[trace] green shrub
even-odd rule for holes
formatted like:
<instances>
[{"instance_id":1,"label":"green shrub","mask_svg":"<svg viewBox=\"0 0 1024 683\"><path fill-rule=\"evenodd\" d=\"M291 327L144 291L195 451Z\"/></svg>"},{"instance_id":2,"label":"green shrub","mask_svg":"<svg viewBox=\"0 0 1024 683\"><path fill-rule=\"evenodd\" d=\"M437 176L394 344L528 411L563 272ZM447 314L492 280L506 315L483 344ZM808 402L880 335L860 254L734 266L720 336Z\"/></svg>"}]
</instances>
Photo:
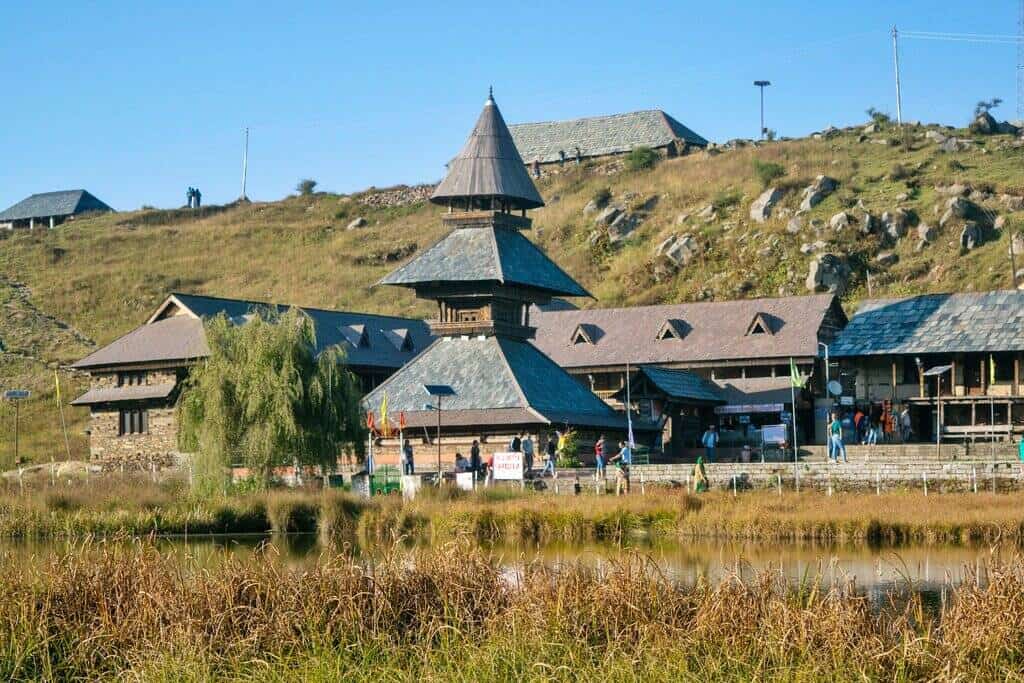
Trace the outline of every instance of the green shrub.
<instances>
[{"instance_id":1,"label":"green shrub","mask_svg":"<svg viewBox=\"0 0 1024 683\"><path fill-rule=\"evenodd\" d=\"M318 530L321 542L326 546L355 541L360 516L367 505L365 501L351 494L334 491L325 495L321 503L318 524Z\"/></svg>"},{"instance_id":2,"label":"green shrub","mask_svg":"<svg viewBox=\"0 0 1024 683\"><path fill-rule=\"evenodd\" d=\"M626 157L625 162L627 169L634 171L653 168L657 163L659 159L657 152L649 147L644 146L640 146L633 149Z\"/></svg>"},{"instance_id":3,"label":"green shrub","mask_svg":"<svg viewBox=\"0 0 1024 683\"><path fill-rule=\"evenodd\" d=\"M316 180L306 178L299 181L296 186L296 191L303 195L312 195L318 182Z\"/></svg>"},{"instance_id":4,"label":"green shrub","mask_svg":"<svg viewBox=\"0 0 1024 683\"><path fill-rule=\"evenodd\" d=\"M891 167L889 174L889 180L896 181L904 180L911 177L913 172L898 162Z\"/></svg>"},{"instance_id":5,"label":"green shrub","mask_svg":"<svg viewBox=\"0 0 1024 683\"><path fill-rule=\"evenodd\" d=\"M785 175L786 171L782 165L774 162L764 162L758 159L753 159L753 165L754 171L760 182L763 189L769 187L773 181Z\"/></svg>"},{"instance_id":6,"label":"green shrub","mask_svg":"<svg viewBox=\"0 0 1024 683\"><path fill-rule=\"evenodd\" d=\"M891 123L891 116L888 114L880 111L873 107L869 107L866 112L873 122L879 125L886 125Z\"/></svg>"},{"instance_id":7,"label":"green shrub","mask_svg":"<svg viewBox=\"0 0 1024 683\"><path fill-rule=\"evenodd\" d=\"M716 210L721 210L738 205L742 200L742 192L735 189L728 189L720 192L713 199L712 204Z\"/></svg>"},{"instance_id":8,"label":"green shrub","mask_svg":"<svg viewBox=\"0 0 1024 683\"><path fill-rule=\"evenodd\" d=\"M611 199L612 195L610 188L606 187L598 189L592 198L592 200L597 207L602 208L608 204Z\"/></svg>"},{"instance_id":9,"label":"green shrub","mask_svg":"<svg viewBox=\"0 0 1024 683\"><path fill-rule=\"evenodd\" d=\"M282 493L271 495L267 501L267 514L272 530L276 533L297 533L312 532L316 530L318 507L315 501L300 494Z\"/></svg>"}]
</instances>

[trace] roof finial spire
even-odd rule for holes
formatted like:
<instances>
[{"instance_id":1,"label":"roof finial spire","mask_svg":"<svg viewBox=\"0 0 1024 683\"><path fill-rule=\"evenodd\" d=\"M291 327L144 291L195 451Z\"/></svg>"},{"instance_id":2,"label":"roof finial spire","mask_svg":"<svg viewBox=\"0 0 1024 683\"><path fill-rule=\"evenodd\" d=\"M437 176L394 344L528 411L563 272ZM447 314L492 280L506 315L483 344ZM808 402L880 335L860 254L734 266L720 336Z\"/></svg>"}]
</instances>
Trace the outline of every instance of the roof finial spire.
<instances>
[{"instance_id":1,"label":"roof finial spire","mask_svg":"<svg viewBox=\"0 0 1024 683\"><path fill-rule=\"evenodd\" d=\"M488 98L486 102L485 101L485 106L488 105L492 105L494 104L493 93L493 86L489 86Z\"/></svg>"}]
</instances>

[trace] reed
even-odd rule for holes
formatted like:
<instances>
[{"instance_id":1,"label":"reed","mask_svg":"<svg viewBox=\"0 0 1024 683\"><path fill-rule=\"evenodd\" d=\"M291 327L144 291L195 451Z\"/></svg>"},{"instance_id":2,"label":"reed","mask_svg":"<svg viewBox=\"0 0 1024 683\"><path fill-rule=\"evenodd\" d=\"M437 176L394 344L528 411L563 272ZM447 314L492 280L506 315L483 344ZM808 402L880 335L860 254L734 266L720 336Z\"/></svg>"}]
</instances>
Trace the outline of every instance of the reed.
<instances>
[{"instance_id":1,"label":"reed","mask_svg":"<svg viewBox=\"0 0 1024 683\"><path fill-rule=\"evenodd\" d=\"M923 609L920 599L900 600L893 594L890 607L878 610L854 584L814 579L795 586L769 571L746 581L734 576L715 583L681 584L663 575L649 558L626 553L596 568L579 565L552 567L526 561L510 574L492 555L463 543L423 551L389 552L371 566L344 555L323 555L314 565L297 568L260 553L243 561L231 556L213 566L191 566L141 541L135 544L84 543L50 559L0 557L0 571L10 579L0 584L0 675L6 680L397 680L803 680L1019 680L1024 648L1024 560L1020 556L988 566L989 582L967 582L934 614Z\"/></svg>"}]
</instances>

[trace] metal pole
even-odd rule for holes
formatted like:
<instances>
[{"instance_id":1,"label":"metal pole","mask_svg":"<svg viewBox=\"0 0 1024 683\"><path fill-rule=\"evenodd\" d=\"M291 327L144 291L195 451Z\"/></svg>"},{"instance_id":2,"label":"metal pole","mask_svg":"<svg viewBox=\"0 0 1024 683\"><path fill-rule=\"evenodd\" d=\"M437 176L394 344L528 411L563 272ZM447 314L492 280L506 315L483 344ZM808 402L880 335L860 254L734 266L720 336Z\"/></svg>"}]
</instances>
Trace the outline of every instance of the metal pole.
<instances>
[{"instance_id":1,"label":"metal pole","mask_svg":"<svg viewBox=\"0 0 1024 683\"><path fill-rule=\"evenodd\" d=\"M240 199L244 200L247 199L246 193L247 175L247 159L249 136L249 128L246 126L244 133L244 144L243 151L242 170L241 193Z\"/></svg>"},{"instance_id":2,"label":"metal pole","mask_svg":"<svg viewBox=\"0 0 1024 683\"><path fill-rule=\"evenodd\" d=\"M765 135L764 114L764 86L760 86L760 139L764 139Z\"/></svg>"},{"instance_id":3,"label":"metal pole","mask_svg":"<svg viewBox=\"0 0 1024 683\"><path fill-rule=\"evenodd\" d=\"M818 345L824 349L825 353L825 397L828 402L830 395L828 387L830 378L829 345L818 341ZM829 435L829 418L831 410L829 406L826 406L825 423L826 455L828 455L831 447Z\"/></svg>"},{"instance_id":4,"label":"metal pole","mask_svg":"<svg viewBox=\"0 0 1024 683\"><path fill-rule=\"evenodd\" d=\"M14 400L15 408L15 432L14 436L15 454L15 465L19 467L20 471L19 444L19 416L20 412L19 405L19 400Z\"/></svg>"},{"instance_id":5,"label":"metal pole","mask_svg":"<svg viewBox=\"0 0 1024 683\"><path fill-rule=\"evenodd\" d=\"M892 29L894 64L895 72L897 125L902 126L901 96L900 76L898 46L898 31L895 24Z\"/></svg>"},{"instance_id":6,"label":"metal pole","mask_svg":"<svg viewBox=\"0 0 1024 683\"><path fill-rule=\"evenodd\" d=\"M936 457L941 460L941 449L940 444L942 420L941 417L941 373L936 375L937 391L936 400L937 404L936 415Z\"/></svg>"},{"instance_id":7,"label":"metal pole","mask_svg":"<svg viewBox=\"0 0 1024 683\"><path fill-rule=\"evenodd\" d=\"M438 394L437 399L437 456L438 478L438 486L442 483L441 447L441 421L442 397Z\"/></svg>"},{"instance_id":8,"label":"metal pole","mask_svg":"<svg viewBox=\"0 0 1024 683\"><path fill-rule=\"evenodd\" d=\"M994 399L990 393L990 456L993 462L995 461L995 457L994 440L995 436L994 423ZM989 387L989 391L991 391L991 387Z\"/></svg>"}]
</instances>

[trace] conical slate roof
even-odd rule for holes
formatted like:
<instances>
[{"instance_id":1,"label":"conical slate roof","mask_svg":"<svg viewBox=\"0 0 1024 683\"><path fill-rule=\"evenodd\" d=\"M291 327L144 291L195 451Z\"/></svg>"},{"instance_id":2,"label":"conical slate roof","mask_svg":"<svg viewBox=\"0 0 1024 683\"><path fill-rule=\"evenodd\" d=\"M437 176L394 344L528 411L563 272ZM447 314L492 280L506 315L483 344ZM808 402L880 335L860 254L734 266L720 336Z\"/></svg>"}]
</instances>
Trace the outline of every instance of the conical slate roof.
<instances>
[{"instance_id":1,"label":"conical slate roof","mask_svg":"<svg viewBox=\"0 0 1024 683\"><path fill-rule=\"evenodd\" d=\"M380 284L411 286L418 284L449 282L478 282L493 281L503 284L525 286L558 296L589 297L589 293L559 267L535 245L517 230L493 225L457 228L411 261L380 280Z\"/></svg>"},{"instance_id":2,"label":"conical slate roof","mask_svg":"<svg viewBox=\"0 0 1024 683\"><path fill-rule=\"evenodd\" d=\"M424 407L433 400L425 391L425 384L441 384L451 386L455 394L442 400L442 425L449 427L457 426L466 427L496 425L567 424L585 427L625 429L625 416L618 413L533 346L526 342L497 337L447 338L440 339L364 398L363 405L368 412L378 411L383 395L387 394L389 414L395 416L404 411L409 429L436 425L437 413Z\"/></svg>"},{"instance_id":3,"label":"conical slate roof","mask_svg":"<svg viewBox=\"0 0 1024 683\"><path fill-rule=\"evenodd\" d=\"M544 203L528 174L508 128L492 96L489 96L477 123L461 151L448 165L448 173L431 197L431 201L445 206L452 200L471 198L495 198L508 200L514 209L529 209L541 207Z\"/></svg>"}]
</instances>

